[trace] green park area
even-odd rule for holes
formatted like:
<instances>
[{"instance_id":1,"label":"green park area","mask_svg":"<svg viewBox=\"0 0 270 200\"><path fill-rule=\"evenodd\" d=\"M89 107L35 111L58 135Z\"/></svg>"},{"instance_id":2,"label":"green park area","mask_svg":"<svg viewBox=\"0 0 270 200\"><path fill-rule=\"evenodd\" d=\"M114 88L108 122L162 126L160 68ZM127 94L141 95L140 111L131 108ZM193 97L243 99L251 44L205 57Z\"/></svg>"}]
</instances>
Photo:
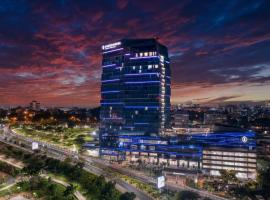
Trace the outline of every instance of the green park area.
<instances>
[{"instance_id":1,"label":"green park area","mask_svg":"<svg viewBox=\"0 0 270 200\"><path fill-rule=\"evenodd\" d=\"M27 153L13 147L0 143L0 154L5 155L6 159L16 159L18 163L23 163L23 167L18 169L17 167L9 166L6 163L0 164L0 171L6 174L13 171L13 176L16 181L8 187L1 190L0 186L0 198L9 196L2 199L9 199L11 196L18 195L30 197L28 199L46 199L62 200L66 199L68 200L79 199L77 196L79 192L84 199L95 200L134 200L135 197L133 193L125 193L121 194L115 187L115 183L110 181L106 181L104 177L95 175L83 170L83 164L79 162L78 163L74 163L68 160L62 161L57 160L41 155Z\"/></svg>"},{"instance_id":2,"label":"green park area","mask_svg":"<svg viewBox=\"0 0 270 200\"><path fill-rule=\"evenodd\" d=\"M32 175L25 173L25 169L23 169L19 163L22 162L18 162L15 164L10 164L9 160L12 159L8 156L6 156L6 162L0 160L0 199L11 199L13 198L18 199L22 198L29 199L45 199L43 200L52 199L57 199L62 200L66 199L73 200L77 199L73 194L70 188L54 182L49 178L44 178L37 175L32 174Z\"/></svg>"},{"instance_id":3,"label":"green park area","mask_svg":"<svg viewBox=\"0 0 270 200\"><path fill-rule=\"evenodd\" d=\"M81 149L83 144L87 142L93 141L93 137L89 134L95 129L93 128L89 128L79 127L69 128L65 127L53 126L40 127L29 125L24 125L20 126L14 126L13 129L16 133L23 135L30 138L43 141L67 148L73 149L75 144L77 149Z\"/></svg>"},{"instance_id":4,"label":"green park area","mask_svg":"<svg viewBox=\"0 0 270 200\"><path fill-rule=\"evenodd\" d=\"M29 178L30 179L19 181L19 182L4 190L0 191L0 198L6 199L10 199L12 197L18 197L16 198L23 197L29 199L40 199L49 200L53 199L62 200L73 200L78 199L70 192L70 189L63 186L59 184L55 183L50 179L43 178L39 176L33 176Z\"/></svg>"}]
</instances>

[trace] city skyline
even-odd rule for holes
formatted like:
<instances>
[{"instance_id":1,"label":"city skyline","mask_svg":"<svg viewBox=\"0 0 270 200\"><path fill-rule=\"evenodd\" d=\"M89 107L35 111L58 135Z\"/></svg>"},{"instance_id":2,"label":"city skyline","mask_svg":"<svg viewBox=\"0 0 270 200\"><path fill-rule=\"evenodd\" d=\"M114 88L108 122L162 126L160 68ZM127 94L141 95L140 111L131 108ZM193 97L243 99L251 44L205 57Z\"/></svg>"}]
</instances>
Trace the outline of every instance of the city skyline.
<instances>
[{"instance_id":1,"label":"city skyline","mask_svg":"<svg viewBox=\"0 0 270 200\"><path fill-rule=\"evenodd\" d=\"M0 105L27 105L34 99L38 101L43 105L70 106L98 106L100 101L101 51L101 46L112 41L116 42L123 38L145 38L158 37L159 41L168 47L172 72L172 104L190 101L197 103L221 103L233 101L240 102L257 102L270 100L269 88L270 82L270 60L268 54L270 48L269 19L270 15L268 11L269 2L265 1L218 1L213 3L206 2L174 1L153 3L152 1L124 1L120 0L103 3L91 1L63 1L43 2L19 1L15 2L7 1L1 1L0 6Z\"/></svg>"}]
</instances>

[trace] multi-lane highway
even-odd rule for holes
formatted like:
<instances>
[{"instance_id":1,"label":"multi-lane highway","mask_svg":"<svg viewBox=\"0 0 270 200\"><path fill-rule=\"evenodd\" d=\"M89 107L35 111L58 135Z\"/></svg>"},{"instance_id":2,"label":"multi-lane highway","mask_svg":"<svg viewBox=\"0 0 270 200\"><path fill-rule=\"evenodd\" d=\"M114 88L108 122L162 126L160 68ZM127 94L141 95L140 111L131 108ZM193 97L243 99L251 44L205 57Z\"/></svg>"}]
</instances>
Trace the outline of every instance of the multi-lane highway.
<instances>
[{"instance_id":1,"label":"multi-lane highway","mask_svg":"<svg viewBox=\"0 0 270 200\"><path fill-rule=\"evenodd\" d=\"M97 175L103 175L107 180L111 180L115 181L117 189L123 192L134 192L138 199L147 200L152 199L149 195L144 192L139 190L121 179L113 176L105 170L106 168L111 170L137 179L143 182L148 184L155 185L157 180L144 174L128 169L123 168L117 165L113 165L99 158L95 158L81 155L76 152L48 143L41 141L34 140L30 138L20 135L6 127L4 129L4 134L0 135L0 141L4 142L22 149L26 151L32 151L32 143L36 141L39 145L39 150L45 153L48 157L52 157L56 159L63 160L66 158L70 158L75 161L79 159L84 162L84 168L85 170ZM227 199L215 195L208 192L195 189L188 187L181 187L173 185L169 183L165 185L167 189L175 191L180 190L189 190L197 193L201 196L210 198L216 200L227 200Z\"/></svg>"},{"instance_id":2,"label":"multi-lane highway","mask_svg":"<svg viewBox=\"0 0 270 200\"><path fill-rule=\"evenodd\" d=\"M114 177L109 173L102 169L94 165L97 161L100 165L102 163L106 166L102 160L97 159L93 159L80 155L76 152L63 148L41 141L34 140L30 138L20 135L6 127L5 126L4 132L0 137L0 141L13 146L21 149L21 150L34 153L32 149L32 143L37 141L39 147L39 151L46 153L47 157L52 157L59 160L63 160L66 158L70 158L75 161L79 159L83 161L85 170L96 175L102 175L108 180L113 180L116 184L116 188L121 192L132 192L136 194L136 199L145 200L150 200L152 199L149 195L124 181L116 177Z\"/></svg>"}]
</instances>

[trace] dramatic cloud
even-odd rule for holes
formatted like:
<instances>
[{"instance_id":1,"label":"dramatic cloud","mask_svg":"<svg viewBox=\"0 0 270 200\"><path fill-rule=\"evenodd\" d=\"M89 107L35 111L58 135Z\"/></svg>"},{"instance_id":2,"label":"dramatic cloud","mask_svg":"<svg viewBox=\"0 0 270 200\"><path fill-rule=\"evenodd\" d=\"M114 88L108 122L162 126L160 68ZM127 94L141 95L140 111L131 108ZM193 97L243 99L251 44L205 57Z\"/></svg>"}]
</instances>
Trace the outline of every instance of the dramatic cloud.
<instances>
[{"instance_id":1,"label":"dramatic cloud","mask_svg":"<svg viewBox=\"0 0 270 200\"><path fill-rule=\"evenodd\" d=\"M261 101L270 99L270 32L270 2L266 0L247 1L243 0L214 1L162 0L148 1L136 0L97 1L78 0L32 1L20 0L16 1L2 0L0 4L0 105L11 105L26 104L35 99L39 101L44 105L91 106L99 105L99 98L101 67L100 47L103 44L125 38L135 38L158 37L160 42L168 46L170 53L172 73L172 102L177 103L190 100L201 103L215 103L233 101Z\"/></svg>"}]
</instances>

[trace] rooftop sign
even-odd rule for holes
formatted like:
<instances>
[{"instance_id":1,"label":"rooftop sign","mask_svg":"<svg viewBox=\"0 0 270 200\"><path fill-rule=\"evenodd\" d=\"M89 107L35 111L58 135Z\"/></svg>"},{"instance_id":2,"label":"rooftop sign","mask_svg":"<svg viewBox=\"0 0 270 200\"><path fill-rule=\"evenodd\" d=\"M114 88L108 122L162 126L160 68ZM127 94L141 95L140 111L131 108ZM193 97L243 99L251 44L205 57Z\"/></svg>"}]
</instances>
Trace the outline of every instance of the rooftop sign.
<instances>
[{"instance_id":1,"label":"rooftop sign","mask_svg":"<svg viewBox=\"0 0 270 200\"><path fill-rule=\"evenodd\" d=\"M121 45L121 44L120 40L119 42L117 42L105 45L102 45L102 50L107 50L115 48Z\"/></svg>"}]
</instances>

